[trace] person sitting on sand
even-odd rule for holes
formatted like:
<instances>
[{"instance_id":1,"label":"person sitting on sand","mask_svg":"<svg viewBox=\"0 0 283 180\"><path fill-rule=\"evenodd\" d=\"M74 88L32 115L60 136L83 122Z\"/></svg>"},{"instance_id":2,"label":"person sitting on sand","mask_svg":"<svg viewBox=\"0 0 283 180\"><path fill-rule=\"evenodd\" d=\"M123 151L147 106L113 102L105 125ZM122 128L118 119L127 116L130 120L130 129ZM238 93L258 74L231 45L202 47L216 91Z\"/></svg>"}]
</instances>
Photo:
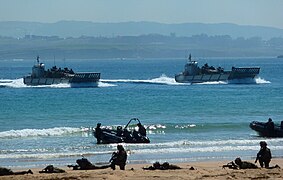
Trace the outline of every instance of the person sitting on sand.
<instances>
[{"instance_id":1,"label":"person sitting on sand","mask_svg":"<svg viewBox=\"0 0 283 180\"><path fill-rule=\"evenodd\" d=\"M265 141L261 141L260 144L261 149L260 150L257 154L257 157L255 161L256 164L259 159L260 166L262 167L264 166L265 168L269 168L269 164L272 158L271 152L269 148L267 148L267 143Z\"/></svg>"},{"instance_id":2,"label":"person sitting on sand","mask_svg":"<svg viewBox=\"0 0 283 180\"><path fill-rule=\"evenodd\" d=\"M117 145L117 150L118 150L117 152L113 152L112 157L110 160L111 164L111 167L114 171L115 169L115 165L118 165L119 166L121 170L125 170L126 163L127 159L127 153L122 145Z\"/></svg>"},{"instance_id":3,"label":"person sitting on sand","mask_svg":"<svg viewBox=\"0 0 283 180\"><path fill-rule=\"evenodd\" d=\"M29 174L33 174L33 173L30 169L27 171L14 172L10 169L2 167L0 167L0 176L11 175L20 175Z\"/></svg>"}]
</instances>

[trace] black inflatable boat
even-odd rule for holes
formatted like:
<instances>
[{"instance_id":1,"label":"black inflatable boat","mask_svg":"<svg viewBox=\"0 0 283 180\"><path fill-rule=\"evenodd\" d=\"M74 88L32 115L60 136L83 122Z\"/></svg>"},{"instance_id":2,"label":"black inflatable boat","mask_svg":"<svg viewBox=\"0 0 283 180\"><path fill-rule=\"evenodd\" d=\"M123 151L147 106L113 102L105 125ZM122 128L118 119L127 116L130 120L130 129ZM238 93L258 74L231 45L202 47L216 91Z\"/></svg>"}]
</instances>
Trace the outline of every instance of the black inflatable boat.
<instances>
[{"instance_id":1,"label":"black inflatable boat","mask_svg":"<svg viewBox=\"0 0 283 180\"><path fill-rule=\"evenodd\" d=\"M274 128L273 130L269 130L267 127L266 123L264 122L263 122L254 121L250 123L250 128L257 132L260 135L258 136L267 137L283 137L283 127L279 125L274 124Z\"/></svg>"},{"instance_id":2,"label":"black inflatable boat","mask_svg":"<svg viewBox=\"0 0 283 180\"><path fill-rule=\"evenodd\" d=\"M100 133L97 133L98 130L96 128L93 133L97 140L98 144L100 143L104 144L115 143L150 143L149 137L141 135L142 134L137 131L133 130L134 131L131 131L127 129L129 125L132 121L138 121L139 124L140 122L140 120L136 118L134 118L130 120L124 128L121 127L123 126L118 126L116 130L111 129L103 128L100 129Z\"/></svg>"}]
</instances>

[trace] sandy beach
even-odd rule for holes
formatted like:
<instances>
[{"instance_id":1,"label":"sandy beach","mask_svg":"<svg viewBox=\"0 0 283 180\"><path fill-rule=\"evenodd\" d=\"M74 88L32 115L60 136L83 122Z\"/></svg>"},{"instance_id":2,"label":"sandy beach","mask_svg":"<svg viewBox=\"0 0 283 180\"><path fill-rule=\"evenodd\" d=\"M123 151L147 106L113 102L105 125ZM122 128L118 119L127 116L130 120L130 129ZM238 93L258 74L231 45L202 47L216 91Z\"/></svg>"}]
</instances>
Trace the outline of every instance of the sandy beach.
<instances>
[{"instance_id":1,"label":"sandy beach","mask_svg":"<svg viewBox=\"0 0 283 180\"><path fill-rule=\"evenodd\" d=\"M41 174L38 172L42 169L32 169L34 174L18 175L4 176L0 176L0 180L13 179L30 179L34 180L61 179L67 180L68 179L110 179L116 180L123 179L133 179L137 180L150 179L193 179L283 179L283 159L282 158L278 159L273 159L270 166L278 165L282 168L266 169L264 168L254 169L236 170L227 168L223 169L222 165L226 164L230 161L201 162L183 163L179 163L175 164L182 168L178 170L143 170L142 167L147 167L152 164L128 164L125 171L119 170L119 168L115 170L110 169L86 170L73 170L66 167L59 167L65 169L66 173ZM193 166L194 170L189 169Z\"/></svg>"}]
</instances>

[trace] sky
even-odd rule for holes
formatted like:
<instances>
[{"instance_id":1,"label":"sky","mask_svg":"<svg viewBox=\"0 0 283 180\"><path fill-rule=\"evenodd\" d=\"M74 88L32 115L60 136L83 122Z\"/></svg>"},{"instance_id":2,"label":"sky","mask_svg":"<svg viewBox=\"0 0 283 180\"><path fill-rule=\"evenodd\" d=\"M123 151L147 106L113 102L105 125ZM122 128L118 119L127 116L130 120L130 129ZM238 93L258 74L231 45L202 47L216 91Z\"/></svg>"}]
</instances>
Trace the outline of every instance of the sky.
<instances>
[{"instance_id":1,"label":"sky","mask_svg":"<svg viewBox=\"0 0 283 180\"><path fill-rule=\"evenodd\" d=\"M283 0L0 0L0 21L19 21L42 22L52 23L64 20L100 22L112 23L110 22L147 21L165 23L171 24L176 23L231 23L242 25L254 25L274 27L283 29Z\"/></svg>"}]
</instances>

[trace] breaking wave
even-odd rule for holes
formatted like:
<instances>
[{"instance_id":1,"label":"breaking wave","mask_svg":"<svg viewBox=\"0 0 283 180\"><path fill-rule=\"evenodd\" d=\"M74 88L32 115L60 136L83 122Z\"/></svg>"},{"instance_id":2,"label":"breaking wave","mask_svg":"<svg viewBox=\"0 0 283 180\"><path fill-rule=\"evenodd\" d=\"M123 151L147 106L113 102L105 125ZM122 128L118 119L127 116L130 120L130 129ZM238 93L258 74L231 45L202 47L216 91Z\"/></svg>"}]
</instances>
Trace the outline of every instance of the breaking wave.
<instances>
[{"instance_id":1,"label":"breaking wave","mask_svg":"<svg viewBox=\"0 0 283 180\"><path fill-rule=\"evenodd\" d=\"M129 155L137 154L142 155L146 154L147 155L153 154L155 157L155 154L173 154L180 153L184 154L191 153L219 153L224 152L247 151L258 151L259 147L259 141L264 140L268 143L270 148L274 151L278 151L279 152L283 150L283 146L282 145L283 139L272 139L268 140L261 138L263 139L251 140L243 140L239 139L233 140L226 140L204 141L195 141L181 140L177 141L160 143L140 144L123 144ZM108 147L104 147L104 149L97 148L96 146L90 146L84 149L75 149L70 147L72 146L56 149L19 149L11 150L7 151L3 150L0 151L0 159L7 158L36 158L47 159L52 158L73 157L88 156L105 155L109 156L113 151L113 147L115 150L116 144L113 144Z\"/></svg>"},{"instance_id":2,"label":"breaking wave","mask_svg":"<svg viewBox=\"0 0 283 180\"><path fill-rule=\"evenodd\" d=\"M14 159L23 158L29 159L34 158L46 159L53 158L71 157L81 157L82 155L85 156L91 156L103 154L109 154L110 152L85 152L80 151L82 152L59 152L47 153L49 152L41 153L28 153L26 152L18 154L0 154L0 159L7 158L16 158Z\"/></svg>"},{"instance_id":3,"label":"breaking wave","mask_svg":"<svg viewBox=\"0 0 283 180\"><path fill-rule=\"evenodd\" d=\"M70 127L58 127L43 129L30 129L12 130L0 132L0 139L3 138L15 138L34 137L55 136L67 135L79 133L79 132L84 133L87 135L93 131L95 127L89 126L91 127L82 127L78 128ZM175 133L179 133L181 131L186 132L190 132L193 128L195 132L212 129L218 129L219 127L226 128L235 128L235 125L231 124L232 125L212 124L214 125L208 124L204 125L200 124L187 123L189 124L146 124L144 125L146 129L147 129L149 134L171 133L177 132ZM118 126L123 126L125 125L112 125L110 126L102 126L102 128L112 129L116 129L117 127ZM137 128L136 125L130 125L129 124L128 129L133 130Z\"/></svg>"},{"instance_id":4,"label":"breaking wave","mask_svg":"<svg viewBox=\"0 0 283 180\"><path fill-rule=\"evenodd\" d=\"M56 128L42 129L28 129L16 130L12 130L1 132L0 133L0 138L18 138L29 137L48 136L59 136L68 134L72 134L80 132L83 132L84 130L83 128L79 128L63 127L54 127Z\"/></svg>"}]
</instances>

